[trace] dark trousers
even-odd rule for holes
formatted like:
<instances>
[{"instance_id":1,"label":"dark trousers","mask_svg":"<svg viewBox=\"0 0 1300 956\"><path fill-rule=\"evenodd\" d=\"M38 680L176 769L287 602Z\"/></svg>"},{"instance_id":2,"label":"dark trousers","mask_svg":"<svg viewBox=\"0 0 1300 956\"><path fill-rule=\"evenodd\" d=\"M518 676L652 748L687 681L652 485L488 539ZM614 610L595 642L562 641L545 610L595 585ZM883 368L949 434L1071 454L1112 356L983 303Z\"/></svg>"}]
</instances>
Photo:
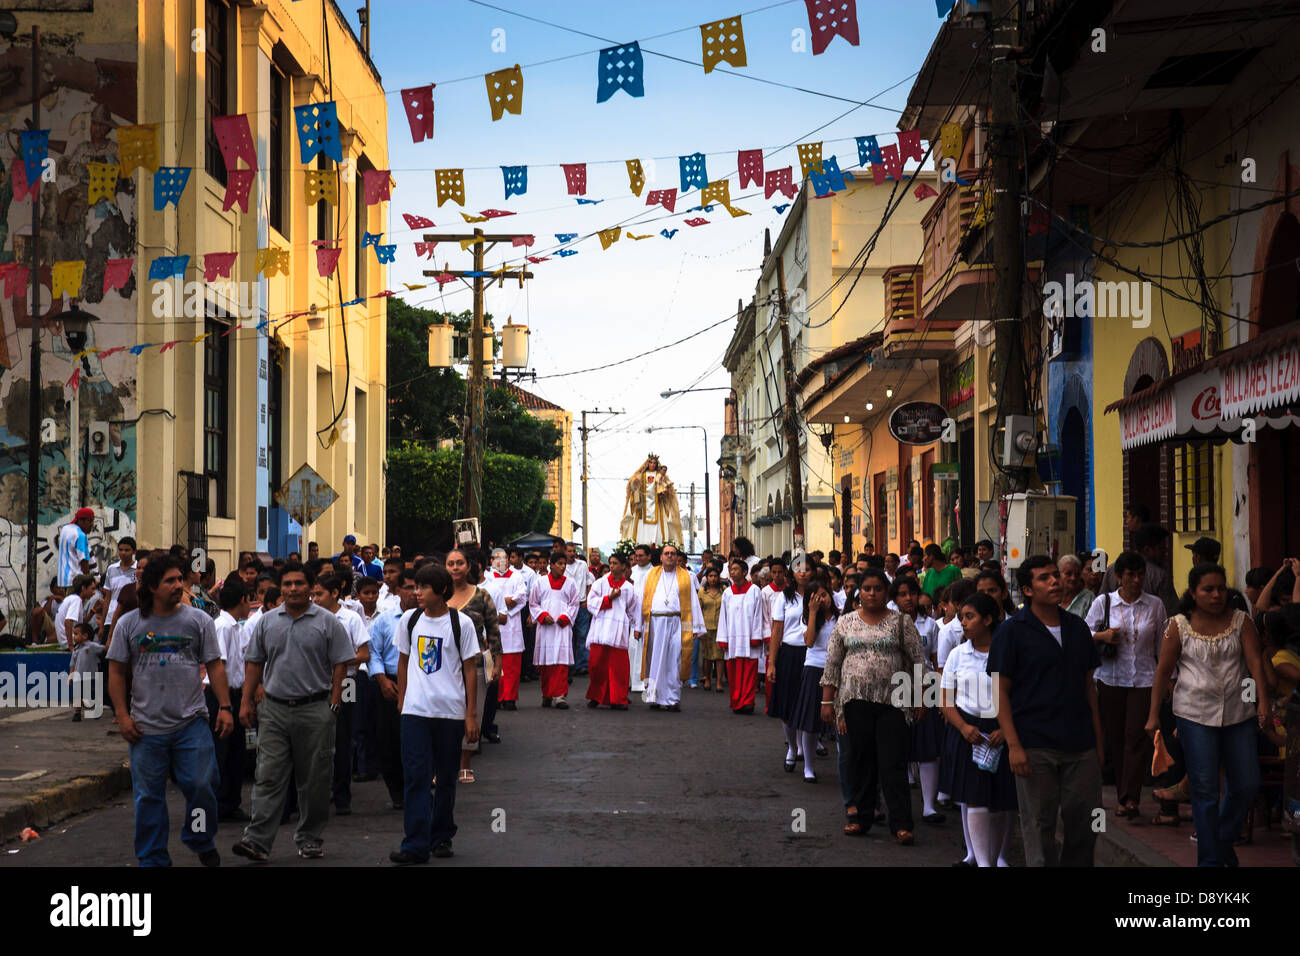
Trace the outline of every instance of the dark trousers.
<instances>
[{"instance_id":1,"label":"dark trousers","mask_svg":"<svg viewBox=\"0 0 1300 956\"><path fill-rule=\"evenodd\" d=\"M1181 741L1176 735L1177 721L1172 709L1172 698L1163 701L1160 706L1159 717L1162 740L1166 750L1173 762L1168 771L1154 782L1157 787L1174 787L1181 783L1186 773L1184 753ZM1160 812L1167 817L1179 815L1179 802L1175 800L1161 800L1160 805Z\"/></svg>"},{"instance_id":2,"label":"dark trousers","mask_svg":"<svg viewBox=\"0 0 1300 956\"><path fill-rule=\"evenodd\" d=\"M368 676L358 672L357 679L357 695L353 731L353 749L357 775L371 776L379 772L376 722L377 696L377 688Z\"/></svg>"},{"instance_id":3,"label":"dark trousers","mask_svg":"<svg viewBox=\"0 0 1300 956\"><path fill-rule=\"evenodd\" d=\"M1076 752L1067 752L1046 748L1026 748L1031 770L1027 776L1016 776L1015 780L1026 863L1027 867L1093 867L1097 831L1093 829L1096 813L1101 804L1101 771L1096 749ZM1059 817L1063 836L1061 848L1058 854L1056 839Z\"/></svg>"},{"instance_id":4,"label":"dark trousers","mask_svg":"<svg viewBox=\"0 0 1300 956\"><path fill-rule=\"evenodd\" d=\"M586 640L591 621L591 614L585 603L580 606L574 619L572 631L572 642L574 661L574 669L587 669L589 661Z\"/></svg>"},{"instance_id":5,"label":"dark trousers","mask_svg":"<svg viewBox=\"0 0 1300 956\"><path fill-rule=\"evenodd\" d=\"M1149 711L1151 688L1117 687L1098 682L1097 684L1099 709L1106 750L1114 771L1118 805L1139 803L1145 771L1150 765L1150 744L1144 729Z\"/></svg>"},{"instance_id":6,"label":"dark trousers","mask_svg":"<svg viewBox=\"0 0 1300 956\"><path fill-rule=\"evenodd\" d=\"M401 748L405 783L404 836L400 849L421 860L428 859L432 848L443 842L450 842L457 831L454 819L455 792L465 726L463 720L432 718L404 715L401 719ZM437 783L431 800L430 780L436 777Z\"/></svg>"},{"instance_id":7,"label":"dark trousers","mask_svg":"<svg viewBox=\"0 0 1300 956\"><path fill-rule=\"evenodd\" d=\"M525 649L522 660L522 676L538 681L540 674L534 662L536 635L536 623L530 622L524 626L523 631L524 635Z\"/></svg>"},{"instance_id":8,"label":"dark trousers","mask_svg":"<svg viewBox=\"0 0 1300 956\"><path fill-rule=\"evenodd\" d=\"M376 702L376 727L380 770L391 800L398 802L404 800L404 783L400 734L400 716L396 700L390 700L382 696L376 681L374 687Z\"/></svg>"},{"instance_id":9,"label":"dark trousers","mask_svg":"<svg viewBox=\"0 0 1300 956\"><path fill-rule=\"evenodd\" d=\"M224 739L213 734L216 763L219 779L216 783L216 795L219 814L224 816L240 808L246 751L245 740L245 729L239 722L238 717L242 699L242 687L229 689L231 707L235 717L235 729ZM214 731L219 704L210 687L205 689L205 697L209 713L209 725Z\"/></svg>"},{"instance_id":10,"label":"dark trousers","mask_svg":"<svg viewBox=\"0 0 1300 956\"><path fill-rule=\"evenodd\" d=\"M500 683L499 673L495 680L486 686L486 697L482 713L481 724L482 733L497 733L498 729L495 723L495 718L499 705Z\"/></svg>"},{"instance_id":11,"label":"dark trousers","mask_svg":"<svg viewBox=\"0 0 1300 956\"><path fill-rule=\"evenodd\" d=\"M352 736L355 702L342 702L337 716L332 787L333 804L337 808L351 808Z\"/></svg>"},{"instance_id":12,"label":"dark trousers","mask_svg":"<svg viewBox=\"0 0 1300 956\"><path fill-rule=\"evenodd\" d=\"M844 705L844 715L851 743L848 758L853 797L852 805L864 811L875 805L877 787L883 792L888 812L890 832L913 829L913 820L907 774L907 761L910 745L910 733L903 712L891 705L852 699ZM865 811L862 826L870 827L870 813Z\"/></svg>"}]
</instances>

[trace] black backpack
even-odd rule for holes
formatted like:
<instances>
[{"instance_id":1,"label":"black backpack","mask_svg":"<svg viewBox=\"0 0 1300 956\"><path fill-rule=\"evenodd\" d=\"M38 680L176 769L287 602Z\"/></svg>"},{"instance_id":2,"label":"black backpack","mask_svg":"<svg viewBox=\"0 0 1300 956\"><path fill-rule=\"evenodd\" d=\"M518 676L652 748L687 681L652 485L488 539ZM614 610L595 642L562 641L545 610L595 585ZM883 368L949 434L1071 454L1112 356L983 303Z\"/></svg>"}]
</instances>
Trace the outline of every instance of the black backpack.
<instances>
[{"instance_id":1,"label":"black backpack","mask_svg":"<svg viewBox=\"0 0 1300 956\"><path fill-rule=\"evenodd\" d=\"M461 647L461 630L459 622L460 611L448 608L451 618L451 627L457 648L458 660L462 661L461 665L463 670L463 653ZM408 644L414 645L413 626L418 616L424 613L423 608L415 608L405 616L404 627L408 640Z\"/></svg>"}]
</instances>

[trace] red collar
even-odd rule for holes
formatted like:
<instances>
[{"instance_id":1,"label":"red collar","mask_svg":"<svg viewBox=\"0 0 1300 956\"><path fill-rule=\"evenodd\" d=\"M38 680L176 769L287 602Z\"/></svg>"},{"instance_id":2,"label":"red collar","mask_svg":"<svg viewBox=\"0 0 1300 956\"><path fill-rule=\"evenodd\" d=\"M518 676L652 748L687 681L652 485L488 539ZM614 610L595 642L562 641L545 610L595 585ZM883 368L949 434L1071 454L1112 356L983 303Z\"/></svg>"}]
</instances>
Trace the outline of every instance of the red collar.
<instances>
[{"instance_id":1,"label":"red collar","mask_svg":"<svg viewBox=\"0 0 1300 956\"><path fill-rule=\"evenodd\" d=\"M500 578L509 578L514 570L510 569L504 574L494 571L495 577Z\"/></svg>"},{"instance_id":2,"label":"red collar","mask_svg":"<svg viewBox=\"0 0 1300 956\"><path fill-rule=\"evenodd\" d=\"M783 590L782 588L779 588L773 583L768 586L768 587L775 592L779 592Z\"/></svg>"},{"instance_id":3,"label":"red collar","mask_svg":"<svg viewBox=\"0 0 1300 956\"><path fill-rule=\"evenodd\" d=\"M621 588L626 583L626 579L617 579L611 574L607 577L612 588Z\"/></svg>"},{"instance_id":4,"label":"red collar","mask_svg":"<svg viewBox=\"0 0 1300 956\"><path fill-rule=\"evenodd\" d=\"M730 586L733 594L745 594L753 586L752 582L746 580L742 588L737 588L734 583Z\"/></svg>"},{"instance_id":5,"label":"red collar","mask_svg":"<svg viewBox=\"0 0 1300 956\"><path fill-rule=\"evenodd\" d=\"M568 579L562 576L558 579L552 576L548 573L547 577L551 587L554 590L561 590Z\"/></svg>"}]
</instances>

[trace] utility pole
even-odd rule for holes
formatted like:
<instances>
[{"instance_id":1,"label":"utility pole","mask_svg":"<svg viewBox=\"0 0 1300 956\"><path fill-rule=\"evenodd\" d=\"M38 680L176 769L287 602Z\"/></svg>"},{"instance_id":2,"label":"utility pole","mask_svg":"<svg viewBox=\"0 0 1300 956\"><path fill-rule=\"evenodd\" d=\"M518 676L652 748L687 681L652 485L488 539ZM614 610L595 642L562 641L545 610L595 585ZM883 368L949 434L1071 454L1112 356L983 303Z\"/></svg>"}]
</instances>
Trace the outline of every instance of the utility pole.
<instances>
[{"instance_id":1,"label":"utility pole","mask_svg":"<svg viewBox=\"0 0 1300 956\"><path fill-rule=\"evenodd\" d=\"M485 431L484 387L485 365L492 359L484 354L483 332L485 279L518 279L521 284L534 276L529 270L509 271L503 268L491 273L484 271L484 259L487 252L499 242L510 242L523 236L497 234L489 235L476 228L473 234L425 234L425 242L466 242L473 240L474 270L423 270L426 277L445 275L473 279L473 313L470 332L470 372L467 421L465 431L462 473L462 485L464 489L463 517L482 519L482 466Z\"/></svg>"},{"instance_id":2,"label":"utility pole","mask_svg":"<svg viewBox=\"0 0 1300 956\"><path fill-rule=\"evenodd\" d=\"M1001 379L996 385L1001 415L1029 415L1024 375L1026 321L1022 316L1024 253L1021 243L1021 197L1024 189L1018 157L1019 101L1019 20L1022 4L1017 0L992 0L991 87L989 145L992 156L992 207L995 347ZM1024 491L1026 482L1024 469L1015 468L1007 471L1007 492Z\"/></svg>"},{"instance_id":3,"label":"utility pole","mask_svg":"<svg viewBox=\"0 0 1300 956\"><path fill-rule=\"evenodd\" d=\"M582 500L583 560L587 560L590 552L588 522L588 465L587 448L588 432L600 430L587 425L587 414L622 415L625 411L593 409L595 410L582 410L582 424L580 429L582 449L582 466L581 470Z\"/></svg>"},{"instance_id":4,"label":"utility pole","mask_svg":"<svg viewBox=\"0 0 1300 956\"><path fill-rule=\"evenodd\" d=\"M693 481L690 486L689 520L690 524L690 552L696 552L696 537L695 504L696 487Z\"/></svg>"},{"instance_id":5,"label":"utility pole","mask_svg":"<svg viewBox=\"0 0 1300 956\"><path fill-rule=\"evenodd\" d=\"M785 288L783 261L779 256L776 263L779 301L779 323L781 339L785 399L782 411L783 426L787 449L788 480L790 485L793 532L792 554L805 548L803 493L799 452L799 442L794 375L792 367L792 351L788 323L789 314ZM770 229L765 229L765 259L771 255Z\"/></svg>"},{"instance_id":6,"label":"utility pole","mask_svg":"<svg viewBox=\"0 0 1300 956\"><path fill-rule=\"evenodd\" d=\"M29 642L34 636L31 632L32 613L37 605L37 548L39 532L39 494L41 447L41 349L40 284L38 251L40 238L40 195L41 181L38 176L32 196L32 231L30 253L30 282L31 338L29 378L27 530L26 587L26 623ZM32 30L31 119L33 131L40 128L39 27L33 25ZM74 420L73 431L78 426Z\"/></svg>"}]
</instances>

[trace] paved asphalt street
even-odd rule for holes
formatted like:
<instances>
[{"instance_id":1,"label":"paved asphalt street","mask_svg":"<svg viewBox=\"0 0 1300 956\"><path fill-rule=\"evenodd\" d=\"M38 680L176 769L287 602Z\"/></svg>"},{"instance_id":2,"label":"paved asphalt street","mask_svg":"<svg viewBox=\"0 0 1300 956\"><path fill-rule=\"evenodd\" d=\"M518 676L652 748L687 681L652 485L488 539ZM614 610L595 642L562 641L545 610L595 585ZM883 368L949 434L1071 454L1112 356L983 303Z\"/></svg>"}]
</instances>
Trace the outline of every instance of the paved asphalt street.
<instances>
[{"instance_id":1,"label":"paved asphalt street","mask_svg":"<svg viewBox=\"0 0 1300 956\"><path fill-rule=\"evenodd\" d=\"M455 856L429 865L791 865L948 866L962 855L960 822L955 812L938 828L920 824L920 793L913 788L917 843L910 848L897 847L881 825L862 838L845 838L833 745L817 763L819 784L804 784L801 771L783 773L784 743L779 723L762 715L734 716L728 708L726 694L684 689L683 713L652 712L637 700L627 713L585 708L586 678L576 678L571 690L569 711L542 710L538 683L523 684L519 711L498 714L502 744L486 744L475 764L477 781L457 790ZM110 806L66 820L47 831L41 840L0 855L0 866L133 866L131 794L122 792ZM291 825L279 830L270 866L389 866L388 853L399 846L402 830L401 812L385 810L386 792L381 781L353 785L353 814L332 818L325 832L325 859L305 862L295 855ZM173 784L168 792L173 835L169 846L176 866L198 866L197 859L178 840L183 801ZM229 853L241 834L241 825L222 824L217 841L225 867L258 866ZM494 832L492 824L499 811L504 811L504 832ZM245 784L244 809L251 808L251 780ZM801 817L804 832L794 832Z\"/></svg>"}]
</instances>

